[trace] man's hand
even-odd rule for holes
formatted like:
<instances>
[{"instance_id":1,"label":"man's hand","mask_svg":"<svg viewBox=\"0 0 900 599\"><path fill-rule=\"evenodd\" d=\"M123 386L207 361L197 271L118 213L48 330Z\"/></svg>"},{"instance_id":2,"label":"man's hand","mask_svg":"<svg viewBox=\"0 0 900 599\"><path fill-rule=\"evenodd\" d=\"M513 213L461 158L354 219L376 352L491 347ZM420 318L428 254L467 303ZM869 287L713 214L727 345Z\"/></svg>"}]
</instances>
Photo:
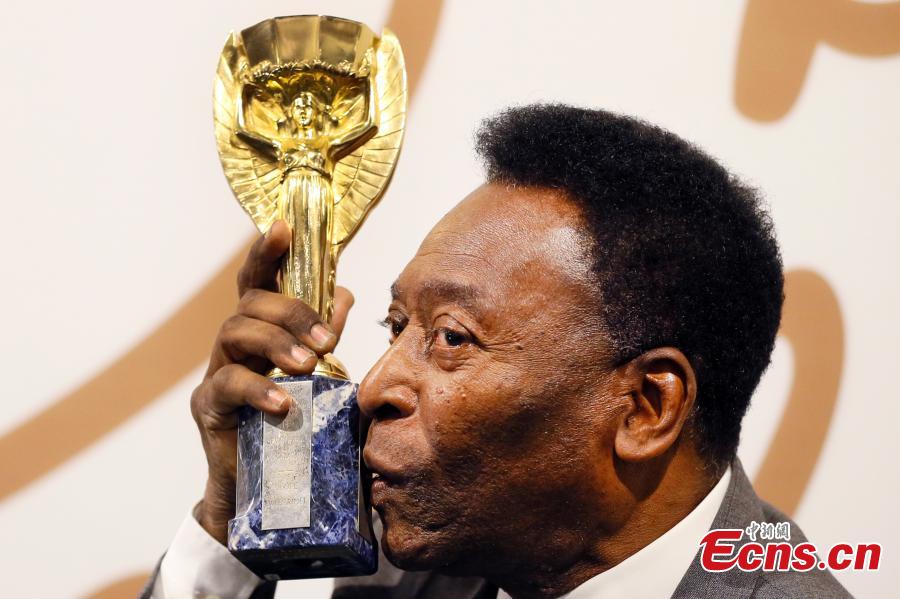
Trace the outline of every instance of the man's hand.
<instances>
[{"instance_id":1,"label":"man's hand","mask_svg":"<svg viewBox=\"0 0 900 599\"><path fill-rule=\"evenodd\" d=\"M239 301L237 312L223 323L216 340L204 379L191 396L191 411L199 429L208 464L208 478L203 499L197 510L198 523L218 541L225 544L228 520L234 516L238 409L246 404L272 415L285 414L293 400L264 374L275 365L288 374L309 374L314 370L318 357L334 350L354 298L348 290L338 287L335 292L333 322L330 326L320 321L319 315L302 301L286 297L277 292L276 279L282 257L289 247L291 233L284 221L277 221L266 235L254 244L238 276Z\"/></svg>"}]
</instances>

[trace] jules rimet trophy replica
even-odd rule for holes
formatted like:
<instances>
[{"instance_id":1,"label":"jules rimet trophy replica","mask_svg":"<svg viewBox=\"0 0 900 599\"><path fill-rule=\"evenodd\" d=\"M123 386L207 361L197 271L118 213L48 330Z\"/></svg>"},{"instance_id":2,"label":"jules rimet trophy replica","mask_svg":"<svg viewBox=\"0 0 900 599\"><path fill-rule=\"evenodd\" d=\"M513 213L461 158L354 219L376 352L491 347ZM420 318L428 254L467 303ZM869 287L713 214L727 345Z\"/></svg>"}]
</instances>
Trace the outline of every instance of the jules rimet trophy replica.
<instances>
[{"instance_id":1,"label":"jules rimet trophy replica","mask_svg":"<svg viewBox=\"0 0 900 599\"><path fill-rule=\"evenodd\" d=\"M396 37L386 29L379 38L364 24L328 16L295 16L269 19L229 37L219 61L214 92L214 114L217 145L225 175L239 202L262 233L280 218L292 228L292 242L280 272L281 292L308 303L327 323L331 320L337 258L387 187L399 154L405 123L407 88L403 55ZM371 574L377 568L377 547L371 527L366 478L361 471L361 426L355 390L339 361L330 355L320 360L312 376L288 376L277 370L268 375L294 398L294 405L284 418L274 418L247 407L241 415L239 428L236 515L229 525L228 548L255 573L269 580Z\"/></svg>"}]
</instances>

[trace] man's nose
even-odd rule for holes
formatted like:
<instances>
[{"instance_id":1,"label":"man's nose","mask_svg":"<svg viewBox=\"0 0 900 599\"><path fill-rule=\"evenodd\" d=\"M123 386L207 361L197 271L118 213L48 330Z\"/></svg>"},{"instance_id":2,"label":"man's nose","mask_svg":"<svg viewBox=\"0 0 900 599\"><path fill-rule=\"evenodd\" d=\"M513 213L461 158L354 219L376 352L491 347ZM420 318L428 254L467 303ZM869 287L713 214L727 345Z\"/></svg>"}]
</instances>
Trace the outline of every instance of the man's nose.
<instances>
[{"instance_id":1,"label":"man's nose","mask_svg":"<svg viewBox=\"0 0 900 599\"><path fill-rule=\"evenodd\" d=\"M368 373L360 384L357 397L358 404L363 414L373 420L384 420L409 416L415 411L417 404L417 395L413 368L402 344L399 340L389 347Z\"/></svg>"}]
</instances>

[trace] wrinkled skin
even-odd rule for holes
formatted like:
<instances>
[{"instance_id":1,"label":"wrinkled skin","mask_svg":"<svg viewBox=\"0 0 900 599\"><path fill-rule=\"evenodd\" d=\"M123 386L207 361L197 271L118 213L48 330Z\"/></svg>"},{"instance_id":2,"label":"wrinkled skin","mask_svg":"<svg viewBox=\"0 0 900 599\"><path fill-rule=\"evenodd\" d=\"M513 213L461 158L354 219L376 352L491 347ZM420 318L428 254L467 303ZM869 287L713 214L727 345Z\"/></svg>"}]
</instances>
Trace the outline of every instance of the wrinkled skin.
<instances>
[{"instance_id":1,"label":"wrinkled skin","mask_svg":"<svg viewBox=\"0 0 900 599\"><path fill-rule=\"evenodd\" d=\"M697 391L694 373L685 356L675 348L655 348L624 364L614 364L600 317L602 300L591 270L590 246L577 205L555 190L486 184L478 188L436 225L394 284L386 324L391 332L391 344L360 385L357 401L371 422L363 457L375 474L371 498L384 523L383 548L389 559L403 569L435 569L447 574L484 576L517 597L553 597L566 592L649 544L692 510L714 484L685 429ZM274 415L286 411L288 399L263 374L273 364L290 373L310 373L318 356L334 349L353 299L345 289L336 292L334 321L329 328L303 303L273 293L278 264L291 236L282 222L253 248L240 277L238 313L223 325L204 382L195 390L192 406L210 466L206 493L196 512L201 525L222 543L234 505L234 456L236 409L247 404Z\"/></svg>"}]
</instances>

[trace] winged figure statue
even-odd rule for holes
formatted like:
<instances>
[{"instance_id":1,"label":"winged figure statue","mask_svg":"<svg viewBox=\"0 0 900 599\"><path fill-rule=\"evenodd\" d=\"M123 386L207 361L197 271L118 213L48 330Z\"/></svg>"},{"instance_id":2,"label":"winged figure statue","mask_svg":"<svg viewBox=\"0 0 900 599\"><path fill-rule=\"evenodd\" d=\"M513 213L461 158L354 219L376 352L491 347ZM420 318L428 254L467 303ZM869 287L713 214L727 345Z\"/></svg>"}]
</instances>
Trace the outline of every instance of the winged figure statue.
<instances>
[{"instance_id":1,"label":"winged figure statue","mask_svg":"<svg viewBox=\"0 0 900 599\"><path fill-rule=\"evenodd\" d=\"M282 293L306 301L327 321L331 318L337 257L386 190L398 158L404 130L407 104L407 85L403 55L396 37L386 28L378 38L364 24L323 15L273 18L229 37L220 57L214 89L214 111L216 142L225 175L237 199L261 232L266 232L276 219L285 219L292 229L292 244L281 273Z\"/></svg>"}]
</instances>

